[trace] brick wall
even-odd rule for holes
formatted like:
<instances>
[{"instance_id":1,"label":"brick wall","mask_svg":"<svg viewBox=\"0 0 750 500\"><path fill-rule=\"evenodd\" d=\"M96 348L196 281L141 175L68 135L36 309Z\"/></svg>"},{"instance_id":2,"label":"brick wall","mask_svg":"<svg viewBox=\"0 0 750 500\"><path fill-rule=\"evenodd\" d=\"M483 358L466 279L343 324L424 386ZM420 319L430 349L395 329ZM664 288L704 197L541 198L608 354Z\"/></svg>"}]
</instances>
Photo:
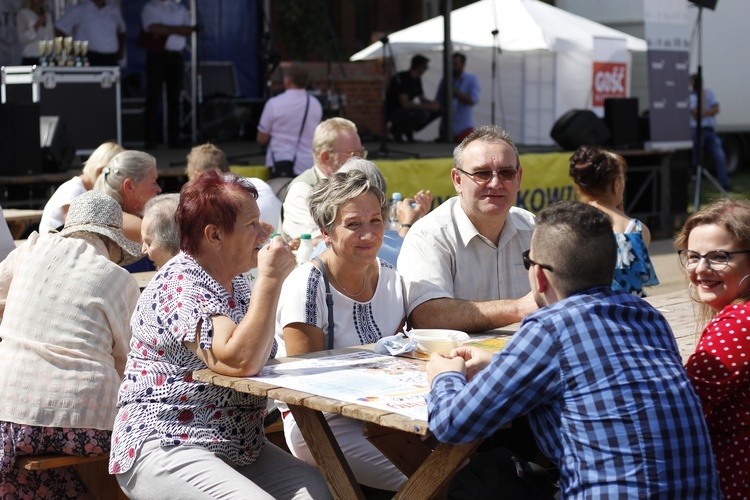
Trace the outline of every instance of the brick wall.
<instances>
[{"instance_id":1,"label":"brick wall","mask_svg":"<svg viewBox=\"0 0 750 500\"><path fill-rule=\"evenodd\" d=\"M358 62L333 63L331 67L331 94L344 96L344 105L340 115L352 121L356 124L361 137L365 140L379 139L382 131L383 107L381 95L381 61L360 61ZM300 64L307 68L311 78L311 87L326 95L328 91L327 64L323 62L306 62ZM272 94L283 90L283 84L277 71L272 86ZM281 63L282 69L290 63ZM342 75L341 66L346 76Z\"/></svg>"}]
</instances>

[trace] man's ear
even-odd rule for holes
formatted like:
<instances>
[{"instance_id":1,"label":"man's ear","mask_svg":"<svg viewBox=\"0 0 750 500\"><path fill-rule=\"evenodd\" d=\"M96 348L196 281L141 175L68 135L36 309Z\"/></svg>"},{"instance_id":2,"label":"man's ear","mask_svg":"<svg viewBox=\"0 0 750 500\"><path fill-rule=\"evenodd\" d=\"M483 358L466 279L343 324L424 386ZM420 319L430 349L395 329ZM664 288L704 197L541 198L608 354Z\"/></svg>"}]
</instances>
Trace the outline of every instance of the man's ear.
<instances>
[{"instance_id":1,"label":"man's ear","mask_svg":"<svg viewBox=\"0 0 750 500\"><path fill-rule=\"evenodd\" d=\"M543 294L550 288L550 284L547 276L544 270L541 266L535 265L533 268L533 276L536 282L537 288L538 293Z\"/></svg>"},{"instance_id":2,"label":"man's ear","mask_svg":"<svg viewBox=\"0 0 750 500\"><path fill-rule=\"evenodd\" d=\"M451 171L451 178L454 185L455 191L456 189L457 194L460 194L461 181L462 181L461 177L461 173L455 168L454 167Z\"/></svg>"}]
</instances>

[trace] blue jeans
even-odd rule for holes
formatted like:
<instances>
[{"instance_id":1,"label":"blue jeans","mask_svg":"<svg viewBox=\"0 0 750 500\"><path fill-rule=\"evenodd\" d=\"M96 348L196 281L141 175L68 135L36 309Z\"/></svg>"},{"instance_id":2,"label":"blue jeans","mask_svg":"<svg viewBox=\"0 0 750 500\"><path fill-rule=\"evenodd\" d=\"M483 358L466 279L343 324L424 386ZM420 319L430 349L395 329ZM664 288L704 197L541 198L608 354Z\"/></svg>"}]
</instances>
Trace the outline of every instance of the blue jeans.
<instances>
[{"instance_id":1,"label":"blue jeans","mask_svg":"<svg viewBox=\"0 0 750 500\"><path fill-rule=\"evenodd\" d=\"M727 168L726 157L722 147L722 142L714 128L702 128L703 156L705 160L709 155L713 158L716 169L716 175L721 185L726 189L730 186ZM697 165L697 128L693 127L691 129L692 139L694 146L692 154L693 163ZM705 167L705 163L701 166Z\"/></svg>"}]
</instances>

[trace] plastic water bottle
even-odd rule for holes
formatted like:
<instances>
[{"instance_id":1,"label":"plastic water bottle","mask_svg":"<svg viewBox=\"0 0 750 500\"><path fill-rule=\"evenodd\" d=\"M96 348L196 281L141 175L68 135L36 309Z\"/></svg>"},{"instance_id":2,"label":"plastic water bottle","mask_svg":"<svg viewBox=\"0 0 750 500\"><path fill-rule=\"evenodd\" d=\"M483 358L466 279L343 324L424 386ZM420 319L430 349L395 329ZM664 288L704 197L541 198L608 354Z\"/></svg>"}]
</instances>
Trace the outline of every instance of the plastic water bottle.
<instances>
[{"instance_id":1,"label":"plastic water bottle","mask_svg":"<svg viewBox=\"0 0 750 500\"><path fill-rule=\"evenodd\" d=\"M313 252L313 248L312 244L311 235L307 233L300 234L300 244L297 250L296 257L296 261L298 266L307 262L310 260Z\"/></svg>"},{"instance_id":2,"label":"plastic water bottle","mask_svg":"<svg viewBox=\"0 0 750 500\"><path fill-rule=\"evenodd\" d=\"M394 192L392 195L392 199L390 203L388 229L394 230L399 231L398 212L397 204L402 200L402 196L400 192Z\"/></svg>"}]
</instances>

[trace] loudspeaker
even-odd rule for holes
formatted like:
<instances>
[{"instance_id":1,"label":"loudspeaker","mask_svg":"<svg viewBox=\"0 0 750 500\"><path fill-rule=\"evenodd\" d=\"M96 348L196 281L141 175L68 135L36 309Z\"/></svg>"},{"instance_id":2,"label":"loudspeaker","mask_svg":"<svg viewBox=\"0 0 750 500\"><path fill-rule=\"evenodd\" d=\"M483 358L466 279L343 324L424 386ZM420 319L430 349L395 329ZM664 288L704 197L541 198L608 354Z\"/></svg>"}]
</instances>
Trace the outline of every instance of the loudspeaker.
<instances>
[{"instance_id":1,"label":"loudspeaker","mask_svg":"<svg viewBox=\"0 0 750 500\"><path fill-rule=\"evenodd\" d=\"M40 173L41 169L40 141L39 126L40 110L39 103L25 103L7 102L0 105L0 176L12 176L35 175Z\"/></svg>"},{"instance_id":2,"label":"loudspeaker","mask_svg":"<svg viewBox=\"0 0 750 500\"><path fill-rule=\"evenodd\" d=\"M39 122L41 147L42 171L46 173L64 172L69 169L75 154L75 148L71 145L67 128L64 121L58 116L41 116Z\"/></svg>"},{"instance_id":3,"label":"loudspeaker","mask_svg":"<svg viewBox=\"0 0 750 500\"><path fill-rule=\"evenodd\" d=\"M602 146L610 139L610 132L604 122L590 110L576 110L575 109L567 112L558 119L551 130L550 135L563 149L573 151L582 145Z\"/></svg>"},{"instance_id":4,"label":"loudspeaker","mask_svg":"<svg viewBox=\"0 0 750 500\"><path fill-rule=\"evenodd\" d=\"M638 102L638 98L605 98L604 105L605 114L604 121L610 132L611 136L608 144L616 149L638 149L642 148L639 131Z\"/></svg>"},{"instance_id":5,"label":"loudspeaker","mask_svg":"<svg viewBox=\"0 0 750 500\"><path fill-rule=\"evenodd\" d=\"M702 7L707 8L711 10L715 10L716 6L718 0L689 0L690 2Z\"/></svg>"}]
</instances>

